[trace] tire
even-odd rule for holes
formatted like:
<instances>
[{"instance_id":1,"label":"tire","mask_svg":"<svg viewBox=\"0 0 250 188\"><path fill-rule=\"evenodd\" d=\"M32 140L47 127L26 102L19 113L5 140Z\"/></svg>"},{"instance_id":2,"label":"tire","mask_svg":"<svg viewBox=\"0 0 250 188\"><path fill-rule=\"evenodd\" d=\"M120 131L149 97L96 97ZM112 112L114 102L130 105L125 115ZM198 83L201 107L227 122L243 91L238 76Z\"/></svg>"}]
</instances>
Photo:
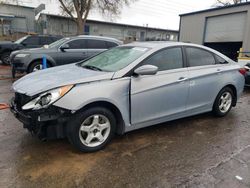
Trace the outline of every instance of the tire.
<instances>
[{"instance_id":1,"label":"tire","mask_svg":"<svg viewBox=\"0 0 250 188\"><path fill-rule=\"evenodd\" d=\"M14 66L13 65L11 70L12 76L13 80L14 79L16 74L16 70Z\"/></svg>"},{"instance_id":2,"label":"tire","mask_svg":"<svg viewBox=\"0 0 250 188\"><path fill-rule=\"evenodd\" d=\"M233 92L231 88L227 87L226 87L222 89L217 96L213 106L213 111L214 115L219 117L223 117L228 114L232 107L233 102L235 97Z\"/></svg>"},{"instance_id":3,"label":"tire","mask_svg":"<svg viewBox=\"0 0 250 188\"><path fill-rule=\"evenodd\" d=\"M67 126L67 130L66 131L69 142L77 149L82 152L94 152L103 149L110 141L115 134L116 126L116 120L114 114L109 110L105 108L101 107L94 107L78 113L71 118Z\"/></svg>"},{"instance_id":4,"label":"tire","mask_svg":"<svg viewBox=\"0 0 250 188\"><path fill-rule=\"evenodd\" d=\"M10 65L10 52L4 52L1 56L1 60L4 65Z\"/></svg>"},{"instance_id":5,"label":"tire","mask_svg":"<svg viewBox=\"0 0 250 188\"><path fill-rule=\"evenodd\" d=\"M35 72L39 70L42 70L42 61L41 60L37 60L37 61L32 62L28 69L27 73L30 73ZM47 64L47 68L49 68L50 67L48 63Z\"/></svg>"}]
</instances>

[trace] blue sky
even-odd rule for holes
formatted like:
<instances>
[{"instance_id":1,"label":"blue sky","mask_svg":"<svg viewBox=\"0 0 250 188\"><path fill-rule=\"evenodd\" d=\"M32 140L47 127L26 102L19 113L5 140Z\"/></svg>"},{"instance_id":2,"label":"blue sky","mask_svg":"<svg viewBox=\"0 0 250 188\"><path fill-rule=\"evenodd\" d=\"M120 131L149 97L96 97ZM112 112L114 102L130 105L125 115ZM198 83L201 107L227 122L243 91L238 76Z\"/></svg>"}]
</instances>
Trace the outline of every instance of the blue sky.
<instances>
[{"instance_id":1,"label":"blue sky","mask_svg":"<svg viewBox=\"0 0 250 188\"><path fill-rule=\"evenodd\" d=\"M148 24L149 27L153 27L169 29L178 29L179 25L179 14L184 13L210 8L211 6L215 4L215 0L187 0L183 1L179 0L138 0L134 3L133 3L128 7L124 7L120 16L116 18L111 19L107 17L104 17L96 11L92 11L92 12L88 18L93 19L107 21L112 21L122 23L144 26ZM58 0L20 0L21 4L29 6L36 6L42 3L46 3L46 10L42 12L53 14L60 14Z\"/></svg>"}]
</instances>

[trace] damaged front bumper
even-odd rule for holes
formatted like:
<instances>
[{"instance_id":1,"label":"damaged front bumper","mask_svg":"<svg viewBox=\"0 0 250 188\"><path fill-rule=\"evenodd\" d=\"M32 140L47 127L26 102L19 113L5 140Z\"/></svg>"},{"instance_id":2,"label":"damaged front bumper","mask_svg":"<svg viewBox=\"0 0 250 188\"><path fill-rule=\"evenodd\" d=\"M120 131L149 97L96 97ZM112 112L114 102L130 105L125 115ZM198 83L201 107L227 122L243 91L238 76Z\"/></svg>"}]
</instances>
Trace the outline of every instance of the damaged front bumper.
<instances>
[{"instance_id":1,"label":"damaged front bumper","mask_svg":"<svg viewBox=\"0 0 250 188\"><path fill-rule=\"evenodd\" d=\"M66 124L71 114L69 110L66 110L52 105L45 109L37 110L22 110L20 105L19 107L16 101L13 97L10 103L10 109L11 111L18 120L23 123L23 127L28 129L31 132L36 135L41 139L50 139L65 138L66 134Z\"/></svg>"}]
</instances>

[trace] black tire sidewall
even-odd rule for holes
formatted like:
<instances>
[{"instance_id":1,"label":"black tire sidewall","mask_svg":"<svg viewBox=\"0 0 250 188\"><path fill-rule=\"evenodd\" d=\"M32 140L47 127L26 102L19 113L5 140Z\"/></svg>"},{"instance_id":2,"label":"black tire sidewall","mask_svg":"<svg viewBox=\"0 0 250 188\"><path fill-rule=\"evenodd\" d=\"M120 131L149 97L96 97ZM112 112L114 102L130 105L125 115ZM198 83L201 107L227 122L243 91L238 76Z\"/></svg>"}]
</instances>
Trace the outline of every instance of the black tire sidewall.
<instances>
[{"instance_id":1,"label":"black tire sidewall","mask_svg":"<svg viewBox=\"0 0 250 188\"><path fill-rule=\"evenodd\" d=\"M1 57L1 60L4 65L10 65L10 62L4 62L4 57L6 56L10 56L10 52L4 52Z\"/></svg>"},{"instance_id":2,"label":"black tire sidewall","mask_svg":"<svg viewBox=\"0 0 250 188\"><path fill-rule=\"evenodd\" d=\"M226 87L222 89L217 96L213 106L213 112L216 116L221 117L222 117L228 114L230 111L231 110L234 98L235 97L231 88L227 87ZM231 106L230 107L227 112L223 113L219 108L219 104L221 96L226 92L229 92L231 94L232 98Z\"/></svg>"},{"instance_id":3,"label":"black tire sidewall","mask_svg":"<svg viewBox=\"0 0 250 188\"><path fill-rule=\"evenodd\" d=\"M82 152L94 152L103 149L110 141L114 135L115 133L116 122L114 114L109 110L105 108L101 107L95 107L85 110L83 110L71 117L67 125L66 133L69 141L75 148ZM79 131L81 124L85 119L94 114L100 114L106 116L109 120L111 125L110 132L109 136L107 138L103 143L98 146L94 147L89 147L83 144L80 139L79 135Z\"/></svg>"},{"instance_id":4,"label":"black tire sidewall","mask_svg":"<svg viewBox=\"0 0 250 188\"><path fill-rule=\"evenodd\" d=\"M39 65L40 63L42 66L42 61L36 61L32 62L28 69L28 73L32 73L35 66ZM48 63L47 64L47 68L49 68L50 67Z\"/></svg>"}]
</instances>

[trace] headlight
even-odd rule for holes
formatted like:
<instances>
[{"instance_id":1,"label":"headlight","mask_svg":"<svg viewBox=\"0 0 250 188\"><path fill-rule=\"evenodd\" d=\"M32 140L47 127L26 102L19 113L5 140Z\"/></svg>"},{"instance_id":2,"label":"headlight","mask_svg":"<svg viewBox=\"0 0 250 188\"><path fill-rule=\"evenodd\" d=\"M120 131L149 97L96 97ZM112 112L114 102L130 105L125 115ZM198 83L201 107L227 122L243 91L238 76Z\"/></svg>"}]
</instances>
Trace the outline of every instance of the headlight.
<instances>
[{"instance_id":1,"label":"headlight","mask_svg":"<svg viewBox=\"0 0 250 188\"><path fill-rule=\"evenodd\" d=\"M23 58L29 55L30 54L18 54L14 57L21 58Z\"/></svg>"},{"instance_id":2,"label":"headlight","mask_svg":"<svg viewBox=\"0 0 250 188\"><path fill-rule=\"evenodd\" d=\"M37 110L48 107L50 105L63 96L74 86L72 85L66 85L68 86L63 86L63 87L51 90L44 93L43 93L36 98L26 104L22 107L23 110L27 110L31 109L33 110Z\"/></svg>"}]
</instances>

